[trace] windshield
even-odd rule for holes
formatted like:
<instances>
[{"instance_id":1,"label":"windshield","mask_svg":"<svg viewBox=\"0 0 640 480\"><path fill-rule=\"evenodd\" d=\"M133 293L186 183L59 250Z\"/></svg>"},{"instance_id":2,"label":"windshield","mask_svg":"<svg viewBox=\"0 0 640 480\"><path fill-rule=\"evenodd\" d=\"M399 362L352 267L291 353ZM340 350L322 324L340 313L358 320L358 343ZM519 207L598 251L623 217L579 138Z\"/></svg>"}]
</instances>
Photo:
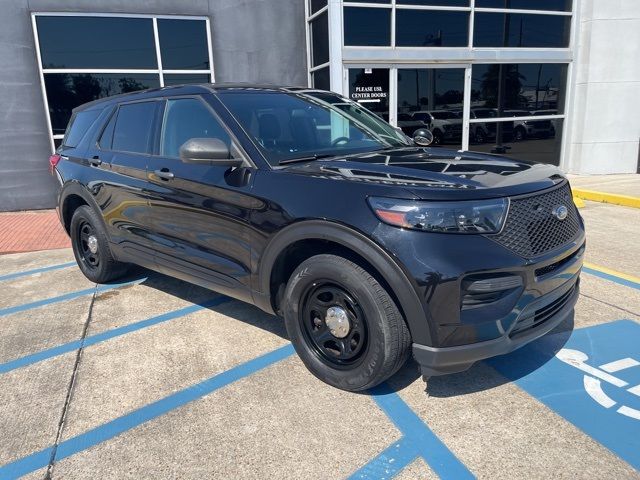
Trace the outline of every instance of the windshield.
<instances>
[{"instance_id":1,"label":"windshield","mask_svg":"<svg viewBox=\"0 0 640 480\"><path fill-rule=\"evenodd\" d=\"M226 90L218 93L220 99L262 152L271 165L277 165L281 162L298 158L334 156L368 152L391 147L402 147L411 145L410 139L358 104L334 94L323 92L242 91Z\"/></svg>"}]
</instances>

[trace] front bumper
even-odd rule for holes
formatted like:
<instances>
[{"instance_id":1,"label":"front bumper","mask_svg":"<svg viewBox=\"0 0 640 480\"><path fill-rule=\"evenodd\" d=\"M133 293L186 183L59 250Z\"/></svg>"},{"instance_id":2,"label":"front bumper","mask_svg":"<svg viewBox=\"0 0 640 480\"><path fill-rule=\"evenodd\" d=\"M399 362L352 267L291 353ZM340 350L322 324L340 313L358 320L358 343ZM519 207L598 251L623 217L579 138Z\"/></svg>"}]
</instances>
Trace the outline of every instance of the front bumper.
<instances>
[{"instance_id":1,"label":"front bumper","mask_svg":"<svg viewBox=\"0 0 640 480\"><path fill-rule=\"evenodd\" d=\"M579 273L577 273L566 284L531 303L522 311L508 332L502 336L492 340L472 344L439 348L413 344L413 356L420 366L423 373L426 377L460 372L469 369L476 361L511 352L548 333L564 321L572 314L579 295ZM539 316L541 321L535 321Z\"/></svg>"},{"instance_id":2,"label":"front bumper","mask_svg":"<svg viewBox=\"0 0 640 480\"><path fill-rule=\"evenodd\" d=\"M405 315L414 343L413 350L414 356L427 376L463 371L479 360L509 352L547 333L569 316L577 300L585 247L584 227L581 219L578 234L569 242L535 258L525 258L487 236L434 234L381 226L375 232L379 242L395 253L398 261L404 268L423 307L422 319ZM510 286L497 289L496 285L506 279ZM483 284L491 286L488 290L478 291L477 286ZM421 325L429 327L426 332Z\"/></svg>"}]
</instances>

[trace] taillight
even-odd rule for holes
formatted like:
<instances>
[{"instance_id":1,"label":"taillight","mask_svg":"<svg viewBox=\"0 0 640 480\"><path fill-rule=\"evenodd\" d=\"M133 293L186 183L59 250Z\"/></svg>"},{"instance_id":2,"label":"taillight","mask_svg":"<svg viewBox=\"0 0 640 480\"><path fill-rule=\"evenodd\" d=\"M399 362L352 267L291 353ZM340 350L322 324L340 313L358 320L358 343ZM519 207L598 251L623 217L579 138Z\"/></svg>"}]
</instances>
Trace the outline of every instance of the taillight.
<instances>
[{"instance_id":1,"label":"taillight","mask_svg":"<svg viewBox=\"0 0 640 480\"><path fill-rule=\"evenodd\" d=\"M53 173L53 170L57 165L61 159L61 155L56 153L57 154L54 154L49 157L50 169L51 173Z\"/></svg>"}]
</instances>

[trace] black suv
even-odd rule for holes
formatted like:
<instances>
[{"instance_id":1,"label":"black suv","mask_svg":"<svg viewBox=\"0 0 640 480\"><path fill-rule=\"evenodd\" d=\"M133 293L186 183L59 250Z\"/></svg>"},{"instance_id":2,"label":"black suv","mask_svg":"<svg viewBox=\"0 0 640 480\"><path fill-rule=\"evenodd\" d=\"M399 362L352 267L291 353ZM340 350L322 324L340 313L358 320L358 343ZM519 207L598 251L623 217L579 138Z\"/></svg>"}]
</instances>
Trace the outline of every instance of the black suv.
<instances>
[{"instance_id":1,"label":"black suv","mask_svg":"<svg viewBox=\"0 0 640 480\"><path fill-rule=\"evenodd\" d=\"M558 168L500 157L427 147L429 131L418 129L413 140L357 104L331 92L306 89L239 85L190 85L139 92L98 100L75 109L61 147L49 160L60 183L59 215L71 239L78 265L89 280L103 283L125 274L128 264L137 264L221 292L283 317L290 338L304 364L321 380L351 392L370 388L397 372L411 352L426 376L460 372L479 360L511 351L545 334L571 314L577 298L585 241L583 222L573 202L569 184Z\"/></svg>"}]
</instances>

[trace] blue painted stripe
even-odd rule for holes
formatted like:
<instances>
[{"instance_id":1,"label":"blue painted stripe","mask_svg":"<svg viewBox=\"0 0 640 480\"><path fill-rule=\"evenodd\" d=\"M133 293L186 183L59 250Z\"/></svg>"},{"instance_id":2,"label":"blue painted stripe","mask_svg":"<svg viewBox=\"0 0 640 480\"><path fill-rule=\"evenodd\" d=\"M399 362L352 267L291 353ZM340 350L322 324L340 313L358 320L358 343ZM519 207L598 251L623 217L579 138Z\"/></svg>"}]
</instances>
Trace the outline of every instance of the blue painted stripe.
<instances>
[{"instance_id":1,"label":"blue painted stripe","mask_svg":"<svg viewBox=\"0 0 640 480\"><path fill-rule=\"evenodd\" d=\"M239 380L255 373L288 357L294 353L294 349L290 343L275 350L212 377L204 381L186 388L127 414L60 443L57 449L55 461L59 461L113 438L146 422L152 420ZM49 463L52 447L47 448L0 467L0 478L12 478L24 475L44 467Z\"/></svg>"},{"instance_id":2,"label":"blue painted stripe","mask_svg":"<svg viewBox=\"0 0 640 480\"><path fill-rule=\"evenodd\" d=\"M583 271L587 273L622 285L636 289L640 290L640 283L634 282L630 280L607 273L603 272L587 267L583 267Z\"/></svg>"},{"instance_id":3,"label":"blue painted stripe","mask_svg":"<svg viewBox=\"0 0 640 480\"><path fill-rule=\"evenodd\" d=\"M86 337L84 341L78 340L70 342L51 348L15 359L6 363L0 364L0 374L4 374L13 370L40 362L78 349L82 347L86 347L155 325L165 322L214 306L230 301L229 297L219 296L209 301L175 310L170 312L127 325Z\"/></svg>"},{"instance_id":4,"label":"blue painted stripe","mask_svg":"<svg viewBox=\"0 0 640 480\"><path fill-rule=\"evenodd\" d=\"M436 474L443 478L460 479L475 478L472 474L401 398L385 383L369 391L378 405L402 433L407 440L411 442Z\"/></svg>"},{"instance_id":5,"label":"blue painted stripe","mask_svg":"<svg viewBox=\"0 0 640 480\"><path fill-rule=\"evenodd\" d=\"M77 265L76 262L66 262L68 263L57 264L25 271L17 272L5 275L0 276L0 281L12 280L12 279L33 275L39 273L56 270L68 268Z\"/></svg>"},{"instance_id":6,"label":"blue painted stripe","mask_svg":"<svg viewBox=\"0 0 640 480\"><path fill-rule=\"evenodd\" d=\"M126 286L133 285L141 283L147 279L146 277L143 278L121 283L107 284L98 285L90 288L77 291L50 298L11 307L0 309L0 317L28 310L77 298L95 293L101 293Z\"/></svg>"},{"instance_id":7,"label":"blue painted stripe","mask_svg":"<svg viewBox=\"0 0 640 480\"><path fill-rule=\"evenodd\" d=\"M350 480L384 480L393 478L418 457L418 451L414 444L404 437L392 444L349 477Z\"/></svg>"}]
</instances>

